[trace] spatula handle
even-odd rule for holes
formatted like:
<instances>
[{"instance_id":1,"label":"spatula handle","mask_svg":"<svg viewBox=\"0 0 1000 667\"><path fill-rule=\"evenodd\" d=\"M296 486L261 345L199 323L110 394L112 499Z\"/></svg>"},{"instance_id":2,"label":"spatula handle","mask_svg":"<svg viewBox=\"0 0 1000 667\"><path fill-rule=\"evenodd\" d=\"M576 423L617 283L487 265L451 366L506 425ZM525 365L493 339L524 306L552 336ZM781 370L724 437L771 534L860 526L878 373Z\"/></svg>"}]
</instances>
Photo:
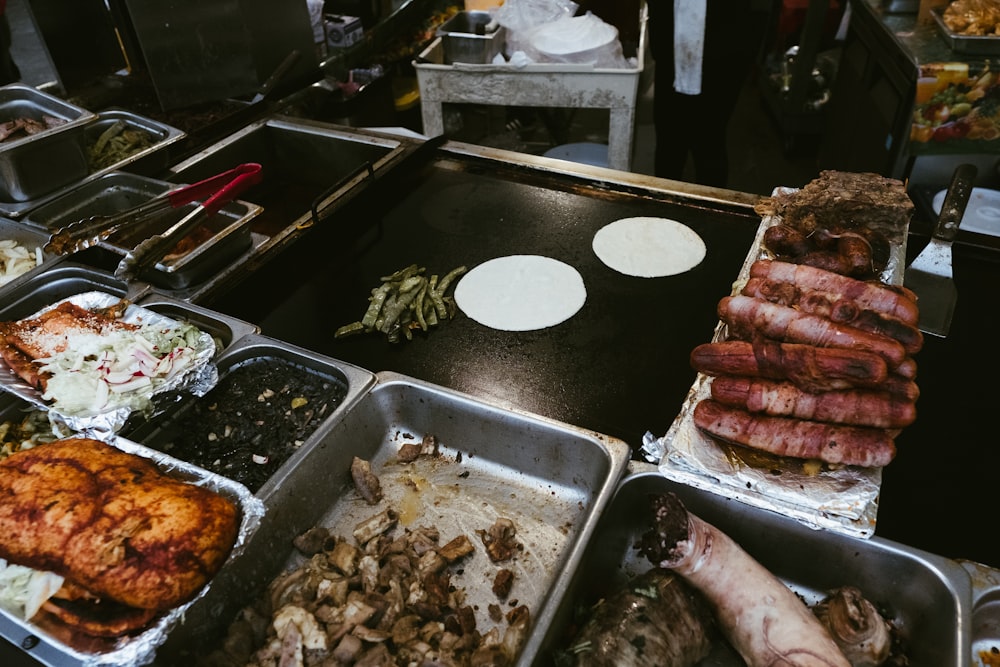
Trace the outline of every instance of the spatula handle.
<instances>
[{"instance_id":1,"label":"spatula handle","mask_svg":"<svg viewBox=\"0 0 1000 667\"><path fill-rule=\"evenodd\" d=\"M956 237L972 191L977 173L977 168L971 164L961 164L956 168L942 205L937 223L932 236L945 241L953 241Z\"/></svg>"}]
</instances>

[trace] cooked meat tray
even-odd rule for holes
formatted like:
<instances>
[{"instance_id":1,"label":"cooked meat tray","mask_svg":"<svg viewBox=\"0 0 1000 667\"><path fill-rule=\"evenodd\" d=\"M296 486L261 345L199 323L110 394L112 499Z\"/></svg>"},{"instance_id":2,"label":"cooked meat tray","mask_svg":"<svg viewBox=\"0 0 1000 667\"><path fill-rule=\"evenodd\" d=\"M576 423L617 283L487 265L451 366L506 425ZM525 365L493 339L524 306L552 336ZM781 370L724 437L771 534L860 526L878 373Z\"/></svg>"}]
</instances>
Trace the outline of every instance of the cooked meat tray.
<instances>
[{"instance_id":1,"label":"cooked meat tray","mask_svg":"<svg viewBox=\"0 0 1000 667\"><path fill-rule=\"evenodd\" d=\"M965 569L958 562L881 538L859 539L829 531L811 529L787 517L669 480L647 465L634 462L601 520L553 622L545 632L539 665L554 665L557 655L571 646L576 614L620 587L631 578L652 566L634 547L651 525L650 495L675 492L690 512L720 529L800 596L807 605L815 605L829 590L846 585L856 586L899 631L901 648L912 667L969 666L973 602L972 583ZM718 641L703 664L738 667L745 664L724 641ZM1000 636L993 633L994 646Z\"/></svg>"},{"instance_id":2,"label":"cooked meat tray","mask_svg":"<svg viewBox=\"0 0 1000 667\"><path fill-rule=\"evenodd\" d=\"M477 626L484 633L493 625L485 616L486 608L498 600L489 587L498 568L507 566L515 575L510 597L530 609L532 628L545 628L562 595L565 584L627 464L629 447L622 441L523 412L515 412L430 383L392 373L377 373L377 383L338 422L329 424L319 443L274 478L266 518L243 558L196 608L192 608L161 654L165 661L182 660L195 647L219 646L219 634L278 574L301 564L305 559L292 548L292 539L317 525L337 534L350 536L357 523L390 510L397 512L400 531L431 525L439 530L442 544L460 535L467 536L476 548L452 577L452 585L466 588L466 601L478 611ZM497 564L490 561L476 531L488 529L500 516L512 520L522 548L513 559ZM349 474L354 456L371 463L385 497L373 506L363 501ZM435 437L439 454L422 456L410 463L399 461L399 450L405 443L421 445L426 435ZM538 648L532 634L525 643L518 664L528 665Z\"/></svg>"}]
</instances>

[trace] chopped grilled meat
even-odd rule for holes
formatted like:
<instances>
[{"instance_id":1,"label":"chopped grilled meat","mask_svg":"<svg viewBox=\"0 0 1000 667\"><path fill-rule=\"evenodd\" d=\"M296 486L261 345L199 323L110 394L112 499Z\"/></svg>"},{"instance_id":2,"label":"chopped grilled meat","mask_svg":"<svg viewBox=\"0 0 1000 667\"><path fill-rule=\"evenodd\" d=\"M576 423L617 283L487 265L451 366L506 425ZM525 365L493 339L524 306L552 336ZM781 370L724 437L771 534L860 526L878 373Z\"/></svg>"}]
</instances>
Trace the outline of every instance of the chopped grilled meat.
<instances>
[{"instance_id":1,"label":"chopped grilled meat","mask_svg":"<svg viewBox=\"0 0 1000 667\"><path fill-rule=\"evenodd\" d=\"M354 456L351 466L351 473L355 487L364 500L370 505L375 505L382 499L383 495L379 479L371 470L371 463L356 456Z\"/></svg>"}]
</instances>

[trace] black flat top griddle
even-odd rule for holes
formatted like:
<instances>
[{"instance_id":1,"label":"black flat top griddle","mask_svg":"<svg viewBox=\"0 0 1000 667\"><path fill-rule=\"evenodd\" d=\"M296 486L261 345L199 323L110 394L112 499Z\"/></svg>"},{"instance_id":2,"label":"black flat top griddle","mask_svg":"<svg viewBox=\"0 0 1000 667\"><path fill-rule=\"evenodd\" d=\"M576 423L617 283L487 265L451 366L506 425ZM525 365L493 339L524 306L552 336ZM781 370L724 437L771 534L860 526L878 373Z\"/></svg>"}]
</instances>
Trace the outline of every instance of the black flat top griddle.
<instances>
[{"instance_id":1,"label":"black flat top griddle","mask_svg":"<svg viewBox=\"0 0 1000 667\"><path fill-rule=\"evenodd\" d=\"M695 376L688 362L691 349L710 339L717 321L716 303L731 290L760 223L750 205L691 199L675 192L635 190L587 178L572 178L502 163L441 159L394 180L388 190L372 188L210 306L262 326L264 333L373 370L392 370L622 439L638 449L646 432L662 436L676 416ZM917 422L899 434L897 458L884 469L876 535L941 555L1000 567L985 512L993 516L1000 449L996 444L1000 356L991 351L992 309L1000 266L997 256L957 245L953 264L960 297L948 339L930 337L918 355L920 396ZM578 268L588 289L587 303L573 319L546 330L518 333L491 330L461 315L424 335L394 345L375 334L334 340L336 327L361 318L379 277L415 262L441 275L461 263L471 267L496 256L523 253L548 255ZM605 267L591 250L592 235L605 223L629 216L663 216L688 224L704 238L709 250L703 264L683 275L653 279L628 278ZM912 259L925 238L911 236L908 251Z\"/></svg>"}]
</instances>

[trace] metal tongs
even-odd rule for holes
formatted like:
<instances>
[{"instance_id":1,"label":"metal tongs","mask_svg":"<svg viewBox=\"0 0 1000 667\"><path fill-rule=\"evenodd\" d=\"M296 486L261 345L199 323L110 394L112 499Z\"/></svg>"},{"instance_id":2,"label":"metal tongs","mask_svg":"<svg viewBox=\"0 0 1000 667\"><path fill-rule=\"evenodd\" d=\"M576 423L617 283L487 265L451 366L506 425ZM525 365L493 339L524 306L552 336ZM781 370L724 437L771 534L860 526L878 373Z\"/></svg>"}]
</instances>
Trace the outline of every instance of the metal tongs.
<instances>
[{"instance_id":1,"label":"metal tongs","mask_svg":"<svg viewBox=\"0 0 1000 667\"><path fill-rule=\"evenodd\" d=\"M44 247L46 251L58 254L71 254L95 245L126 225L140 224L154 219L158 213L200 200L204 201L165 231L147 238L126 254L115 270L115 277L128 283L136 279L144 270L160 261L178 242L206 218L214 214L251 186L262 180L262 166L256 163L244 163L234 168L190 185L186 185L155 197L135 207L108 216L95 216L74 222L53 233Z\"/></svg>"}]
</instances>

